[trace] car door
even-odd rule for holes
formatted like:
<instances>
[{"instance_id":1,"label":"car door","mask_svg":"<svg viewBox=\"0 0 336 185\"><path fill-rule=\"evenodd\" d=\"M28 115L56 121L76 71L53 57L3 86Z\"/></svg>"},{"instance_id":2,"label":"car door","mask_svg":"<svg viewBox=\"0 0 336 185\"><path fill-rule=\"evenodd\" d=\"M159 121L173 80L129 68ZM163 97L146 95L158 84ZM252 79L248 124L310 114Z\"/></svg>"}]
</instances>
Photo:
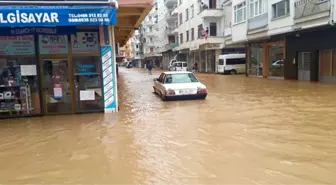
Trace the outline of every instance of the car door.
<instances>
[{"instance_id":1,"label":"car door","mask_svg":"<svg viewBox=\"0 0 336 185\"><path fill-rule=\"evenodd\" d=\"M155 89L159 90L160 86L160 81L161 81L164 74L165 73L161 73L161 74L158 79L158 80L154 82L154 85Z\"/></svg>"},{"instance_id":2,"label":"car door","mask_svg":"<svg viewBox=\"0 0 336 185\"><path fill-rule=\"evenodd\" d=\"M163 89L163 84L165 75L166 74L162 73L159 78L157 82L156 80L156 89L161 92L164 92L162 91Z\"/></svg>"}]
</instances>

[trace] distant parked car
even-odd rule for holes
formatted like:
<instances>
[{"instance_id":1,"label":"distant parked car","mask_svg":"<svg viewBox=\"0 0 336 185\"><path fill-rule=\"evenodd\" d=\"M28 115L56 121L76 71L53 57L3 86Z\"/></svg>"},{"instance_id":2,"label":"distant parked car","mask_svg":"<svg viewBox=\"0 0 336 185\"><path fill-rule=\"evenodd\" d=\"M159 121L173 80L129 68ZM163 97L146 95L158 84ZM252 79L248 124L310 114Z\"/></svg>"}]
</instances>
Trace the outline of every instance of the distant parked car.
<instances>
[{"instance_id":1,"label":"distant parked car","mask_svg":"<svg viewBox=\"0 0 336 185\"><path fill-rule=\"evenodd\" d=\"M132 63L131 62L127 62L126 67L127 68L132 68Z\"/></svg>"},{"instance_id":2,"label":"distant parked car","mask_svg":"<svg viewBox=\"0 0 336 185\"><path fill-rule=\"evenodd\" d=\"M273 68L274 67L280 68L280 67L284 66L284 60L278 60L272 63Z\"/></svg>"},{"instance_id":3,"label":"distant parked car","mask_svg":"<svg viewBox=\"0 0 336 185\"><path fill-rule=\"evenodd\" d=\"M170 71L168 72L163 72L160 76L159 78L155 78L153 88L154 88L154 92L160 96L163 101L168 100L191 99L205 99L207 96L207 90L205 85L200 82L192 72L182 71Z\"/></svg>"}]
</instances>

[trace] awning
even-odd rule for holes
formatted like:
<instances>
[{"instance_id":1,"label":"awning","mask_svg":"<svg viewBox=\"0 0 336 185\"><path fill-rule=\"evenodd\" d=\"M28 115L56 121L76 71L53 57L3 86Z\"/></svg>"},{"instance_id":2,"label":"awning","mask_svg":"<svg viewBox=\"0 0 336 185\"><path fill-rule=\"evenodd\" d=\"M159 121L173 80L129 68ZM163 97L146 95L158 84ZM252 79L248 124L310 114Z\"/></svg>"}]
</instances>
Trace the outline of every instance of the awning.
<instances>
[{"instance_id":1,"label":"awning","mask_svg":"<svg viewBox=\"0 0 336 185\"><path fill-rule=\"evenodd\" d=\"M110 6L86 6L82 5L80 6L0 6L1 11L0 14L0 27L21 27L54 26L64 26L97 25L116 25L117 10Z\"/></svg>"}]
</instances>

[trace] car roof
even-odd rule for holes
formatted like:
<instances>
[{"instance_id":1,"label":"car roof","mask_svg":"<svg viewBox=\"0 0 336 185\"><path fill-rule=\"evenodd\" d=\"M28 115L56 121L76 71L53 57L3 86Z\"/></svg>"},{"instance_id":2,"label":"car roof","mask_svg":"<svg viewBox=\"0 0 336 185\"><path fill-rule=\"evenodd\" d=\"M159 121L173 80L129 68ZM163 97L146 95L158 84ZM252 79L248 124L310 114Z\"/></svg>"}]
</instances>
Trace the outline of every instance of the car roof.
<instances>
[{"instance_id":1,"label":"car roof","mask_svg":"<svg viewBox=\"0 0 336 185\"><path fill-rule=\"evenodd\" d=\"M167 71L162 73L167 74L189 74L193 72L185 71Z\"/></svg>"}]
</instances>

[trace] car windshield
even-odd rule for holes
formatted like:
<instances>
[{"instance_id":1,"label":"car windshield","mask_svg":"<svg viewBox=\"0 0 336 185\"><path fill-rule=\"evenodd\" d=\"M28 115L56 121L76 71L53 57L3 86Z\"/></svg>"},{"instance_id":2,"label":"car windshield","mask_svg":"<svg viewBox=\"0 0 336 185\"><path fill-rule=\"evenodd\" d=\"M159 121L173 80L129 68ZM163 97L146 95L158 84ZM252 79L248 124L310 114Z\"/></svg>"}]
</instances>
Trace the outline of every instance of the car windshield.
<instances>
[{"instance_id":1,"label":"car windshield","mask_svg":"<svg viewBox=\"0 0 336 185\"><path fill-rule=\"evenodd\" d=\"M170 74L166 75L165 83L167 84L176 83L189 83L198 82L197 78L193 75L195 74L189 73L183 73L179 74Z\"/></svg>"}]
</instances>

